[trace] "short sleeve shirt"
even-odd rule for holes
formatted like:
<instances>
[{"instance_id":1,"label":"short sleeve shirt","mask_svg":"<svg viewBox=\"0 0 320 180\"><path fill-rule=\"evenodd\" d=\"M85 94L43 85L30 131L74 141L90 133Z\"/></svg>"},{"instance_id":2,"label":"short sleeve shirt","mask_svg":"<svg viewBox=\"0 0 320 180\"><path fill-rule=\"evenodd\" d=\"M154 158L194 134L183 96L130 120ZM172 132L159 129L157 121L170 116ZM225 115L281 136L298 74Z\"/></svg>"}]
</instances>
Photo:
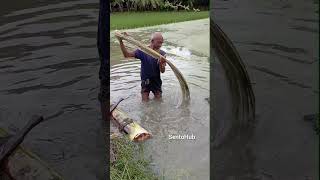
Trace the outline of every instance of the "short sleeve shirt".
<instances>
[{"instance_id":1,"label":"short sleeve shirt","mask_svg":"<svg viewBox=\"0 0 320 180\"><path fill-rule=\"evenodd\" d=\"M138 48L135 52L135 58L140 59L141 61L141 70L140 77L141 75L141 80L145 80L150 78L154 79L155 78L159 78L160 80L160 71L158 59L154 58L151 56L145 53L139 49ZM160 54L164 56L165 54L165 52L161 50L160 49Z\"/></svg>"}]
</instances>

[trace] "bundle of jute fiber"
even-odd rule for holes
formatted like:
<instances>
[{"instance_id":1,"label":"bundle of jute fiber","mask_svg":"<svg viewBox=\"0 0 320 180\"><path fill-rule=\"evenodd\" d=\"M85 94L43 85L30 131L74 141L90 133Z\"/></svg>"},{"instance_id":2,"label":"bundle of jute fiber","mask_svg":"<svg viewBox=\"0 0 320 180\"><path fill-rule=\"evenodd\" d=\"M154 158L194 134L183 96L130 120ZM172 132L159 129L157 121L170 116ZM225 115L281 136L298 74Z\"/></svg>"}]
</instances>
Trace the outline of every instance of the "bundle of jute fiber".
<instances>
[{"instance_id":1,"label":"bundle of jute fiber","mask_svg":"<svg viewBox=\"0 0 320 180\"><path fill-rule=\"evenodd\" d=\"M115 31L115 36L119 37L136 46L142 51L151 56L154 58L158 59L163 58L170 67L174 73L178 80L181 88L182 92L183 99L182 104L188 104L190 100L190 95L189 88L185 79L182 74L177 67L173 66L175 65L159 53L142 43L136 40L130 36L123 34L119 31Z\"/></svg>"},{"instance_id":2,"label":"bundle of jute fiber","mask_svg":"<svg viewBox=\"0 0 320 180\"><path fill-rule=\"evenodd\" d=\"M232 106L233 118L223 119L224 124L228 124L231 120L231 125L225 127L229 128L222 127L221 125L216 126L218 128L214 142L214 146L218 146L220 144L228 138L240 137L239 133L245 134L243 133L249 134L253 132L254 123L255 119L255 97L251 81L245 64L241 58L236 48L225 32L221 29L219 25L215 23L212 18L210 21L210 36L212 39L210 42L213 49L224 70L226 77L228 81L229 89L231 94Z\"/></svg>"}]
</instances>

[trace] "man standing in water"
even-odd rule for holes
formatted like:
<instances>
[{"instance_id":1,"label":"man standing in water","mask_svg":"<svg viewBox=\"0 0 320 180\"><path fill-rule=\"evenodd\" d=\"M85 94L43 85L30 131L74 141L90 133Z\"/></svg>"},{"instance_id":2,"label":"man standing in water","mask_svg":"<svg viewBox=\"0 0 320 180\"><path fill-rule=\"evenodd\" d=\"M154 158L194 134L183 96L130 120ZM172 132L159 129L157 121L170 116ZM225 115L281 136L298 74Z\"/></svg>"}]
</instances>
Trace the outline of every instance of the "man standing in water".
<instances>
[{"instance_id":1,"label":"man standing in water","mask_svg":"<svg viewBox=\"0 0 320 180\"><path fill-rule=\"evenodd\" d=\"M118 39L120 43L120 47L125 58L133 58L140 59L141 61L141 70L140 74L141 78L141 91L142 101L148 101L149 99L149 94L151 90L154 95L155 99L160 100L162 96L162 81L160 76L160 72L163 73L165 72L166 61L162 58L158 59L156 59L140 50L141 49L135 49L137 50L131 52L127 50L123 43L122 39L119 36ZM165 56L165 52L161 50L160 49L162 45L163 41L163 37L161 33L160 32L156 32L152 34L150 44L151 45L147 46L156 51L162 55ZM127 35L127 33L123 34Z\"/></svg>"}]
</instances>

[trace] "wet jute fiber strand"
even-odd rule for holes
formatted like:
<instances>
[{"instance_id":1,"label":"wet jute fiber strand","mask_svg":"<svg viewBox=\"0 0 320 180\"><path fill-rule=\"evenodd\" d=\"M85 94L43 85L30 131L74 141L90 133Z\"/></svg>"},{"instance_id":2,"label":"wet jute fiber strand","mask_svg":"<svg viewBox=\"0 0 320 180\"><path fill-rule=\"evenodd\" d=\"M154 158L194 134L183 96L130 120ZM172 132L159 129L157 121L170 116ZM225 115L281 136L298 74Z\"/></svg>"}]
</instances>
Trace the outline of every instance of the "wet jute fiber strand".
<instances>
[{"instance_id":1,"label":"wet jute fiber strand","mask_svg":"<svg viewBox=\"0 0 320 180\"><path fill-rule=\"evenodd\" d=\"M255 117L255 97L250 79L244 63L243 62L238 52L232 42L219 26L211 19L210 22L210 35L212 39L211 44L211 48L213 48L225 72L226 77L228 81L229 89L231 93L232 103L232 110L234 118L234 122L232 122L230 127L229 132L233 132L238 133L242 130L248 130L248 127L252 127Z\"/></svg>"},{"instance_id":2,"label":"wet jute fiber strand","mask_svg":"<svg viewBox=\"0 0 320 180\"><path fill-rule=\"evenodd\" d=\"M159 53L145 45L131 37L132 36L125 35L119 32L120 31L115 31L115 34L116 36L121 38L132 44L137 46L140 50L153 57L154 58L158 59L163 58L170 67L174 73L178 80L182 91L182 104L188 104L190 100L190 95L189 88L185 79L182 74L177 67L173 66L175 65Z\"/></svg>"}]
</instances>

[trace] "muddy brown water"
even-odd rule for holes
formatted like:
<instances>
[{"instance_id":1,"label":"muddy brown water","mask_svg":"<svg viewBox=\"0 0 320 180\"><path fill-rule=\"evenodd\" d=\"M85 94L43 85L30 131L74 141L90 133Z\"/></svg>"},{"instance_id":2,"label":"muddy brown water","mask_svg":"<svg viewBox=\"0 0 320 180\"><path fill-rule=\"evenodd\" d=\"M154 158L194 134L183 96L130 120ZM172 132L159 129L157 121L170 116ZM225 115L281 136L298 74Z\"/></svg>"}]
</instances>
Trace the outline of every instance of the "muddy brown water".
<instances>
[{"instance_id":1,"label":"muddy brown water","mask_svg":"<svg viewBox=\"0 0 320 180\"><path fill-rule=\"evenodd\" d=\"M169 66L166 67L166 72L161 75L163 82L163 102L154 101L151 93L151 100L145 104L141 102L140 87L140 61L135 59L129 60L124 58L120 51L119 44L111 32L111 84L110 88L111 92L111 101L116 102L120 97L129 98L120 103L119 107L126 111L128 115L141 124L142 126L153 134L153 138L143 143L143 148L145 152L145 156L152 161L152 167L155 172L166 179L209 179L209 104L208 100L209 94L209 19L200 20L131 30L125 30L136 39L148 44L152 32L159 31L163 32L164 38L164 43L162 49L167 52L167 57L183 74L189 86L191 99L189 107L178 107L182 98L179 83ZM194 140L177 140L169 139L169 135L185 135L183 134L193 135L197 138ZM129 44L125 42L132 50L136 49ZM194 38L195 44L191 43Z\"/></svg>"},{"instance_id":2,"label":"muddy brown water","mask_svg":"<svg viewBox=\"0 0 320 180\"><path fill-rule=\"evenodd\" d=\"M97 96L98 90L98 81L99 60L96 45L96 39L99 1L83 0L65 1L57 0L48 2L40 1L21 1L13 0L5 3L1 6L0 21L0 102L0 127L7 129L12 133L19 129L35 114L46 116L56 115L54 117L38 126L28 135L23 144L28 149L32 151L59 173L66 179L103 179L105 166L105 146Z\"/></svg>"}]
</instances>

